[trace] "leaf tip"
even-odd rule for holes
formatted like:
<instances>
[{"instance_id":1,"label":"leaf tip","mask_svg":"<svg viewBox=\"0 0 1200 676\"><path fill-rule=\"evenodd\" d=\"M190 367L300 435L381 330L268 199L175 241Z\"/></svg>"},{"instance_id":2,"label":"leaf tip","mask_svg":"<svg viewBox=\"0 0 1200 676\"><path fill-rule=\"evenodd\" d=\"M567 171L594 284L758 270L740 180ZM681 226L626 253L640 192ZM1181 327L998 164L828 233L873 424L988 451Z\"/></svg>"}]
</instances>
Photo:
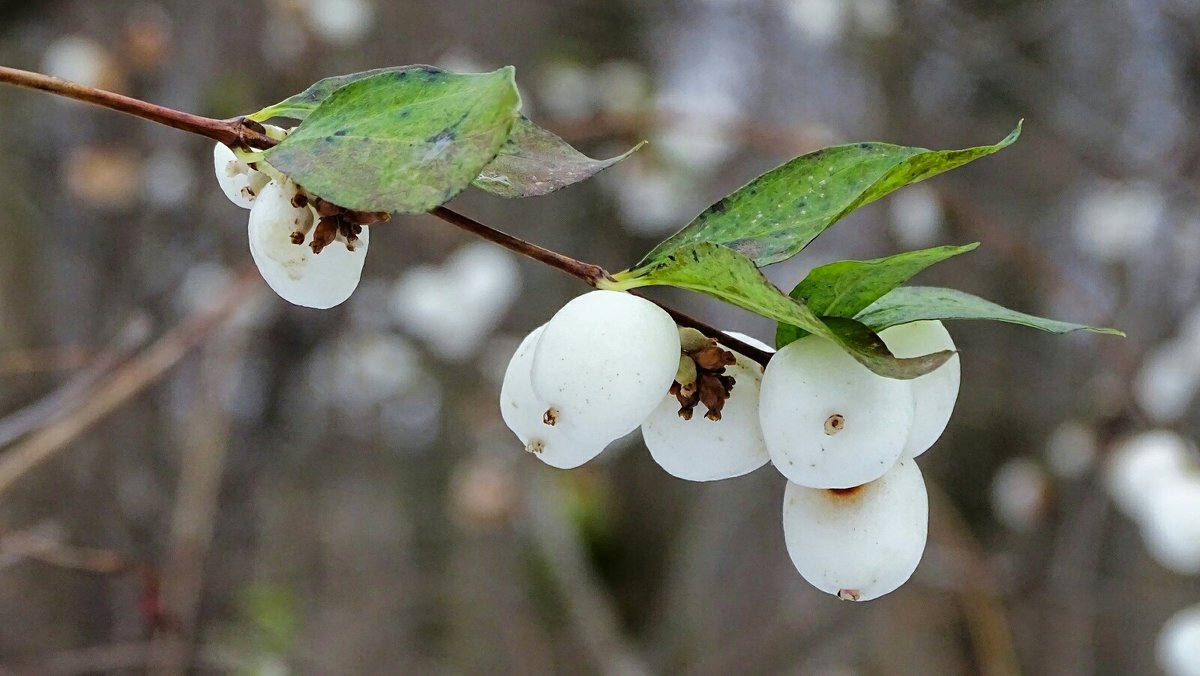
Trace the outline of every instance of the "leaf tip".
<instances>
[{"instance_id":1,"label":"leaf tip","mask_svg":"<svg viewBox=\"0 0 1200 676\"><path fill-rule=\"evenodd\" d=\"M1001 142L997 144L998 149L1006 148L1007 147L1019 139L1023 128L1024 118L1020 118L1017 123L1016 126Z\"/></svg>"}]
</instances>

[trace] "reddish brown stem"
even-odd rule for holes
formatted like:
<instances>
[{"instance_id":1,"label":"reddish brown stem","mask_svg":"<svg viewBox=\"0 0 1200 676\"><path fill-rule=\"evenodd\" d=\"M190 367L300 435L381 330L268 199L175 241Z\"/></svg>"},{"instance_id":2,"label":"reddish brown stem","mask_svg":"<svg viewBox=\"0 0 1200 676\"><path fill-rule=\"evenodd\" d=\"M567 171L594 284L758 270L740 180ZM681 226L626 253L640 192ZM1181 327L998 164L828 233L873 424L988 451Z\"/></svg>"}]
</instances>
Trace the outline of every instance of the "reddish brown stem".
<instances>
[{"instance_id":1,"label":"reddish brown stem","mask_svg":"<svg viewBox=\"0 0 1200 676\"><path fill-rule=\"evenodd\" d=\"M517 253L565 272L594 287L599 279L611 279L609 273L600 266L575 259L505 233L443 206L433 208L430 214L446 222Z\"/></svg>"},{"instance_id":2,"label":"reddish brown stem","mask_svg":"<svg viewBox=\"0 0 1200 676\"><path fill-rule=\"evenodd\" d=\"M0 66L0 82L26 88L42 91L142 118L173 128L204 136L232 147L242 146L269 147L274 141L245 125L243 118L220 120L191 114L119 94L37 73Z\"/></svg>"}]
</instances>

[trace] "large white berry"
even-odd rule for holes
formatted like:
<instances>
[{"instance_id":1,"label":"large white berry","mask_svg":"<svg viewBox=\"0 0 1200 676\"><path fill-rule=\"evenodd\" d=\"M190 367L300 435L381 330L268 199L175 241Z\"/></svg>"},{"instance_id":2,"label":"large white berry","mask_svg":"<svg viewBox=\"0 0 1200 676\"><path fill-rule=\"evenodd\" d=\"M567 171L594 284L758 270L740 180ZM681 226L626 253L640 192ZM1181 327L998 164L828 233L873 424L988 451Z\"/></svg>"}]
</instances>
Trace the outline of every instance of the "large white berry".
<instances>
[{"instance_id":1,"label":"large white berry","mask_svg":"<svg viewBox=\"0 0 1200 676\"><path fill-rule=\"evenodd\" d=\"M594 291L569 301L547 324L535 352L532 369L532 389L550 408L552 417L575 437L615 439L635 429L660 402L672 383L679 364L680 342L676 325L667 313L649 301L623 292Z\"/></svg>"},{"instance_id":2,"label":"large white berry","mask_svg":"<svg viewBox=\"0 0 1200 676\"><path fill-rule=\"evenodd\" d=\"M603 450L609 440L590 439L578 440L567 435L560 426L547 424L543 417L547 407L533 391L530 380L534 352L545 326L541 326L527 335L514 354L506 370L500 394L500 407L503 420L530 452L549 465L563 469L575 468L593 458Z\"/></svg>"},{"instance_id":3,"label":"large white berry","mask_svg":"<svg viewBox=\"0 0 1200 676\"><path fill-rule=\"evenodd\" d=\"M238 158L230 148L219 142L214 145L214 167L219 186L228 199L237 206L247 209L251 209L258 195L270 180L268 176L254 169Z\"/></svg>"},{"instance_id":4,"label":"large white berry","mask_svg":"<svg viewBox=\"0 0 1200 676\"><path fill-rule=\"evenodd\" d=\"M725 367L725 374L735 378L735 384L721 412L721 420L707 420L700 409L689 421L678 416L680 406L677 398L669 393L642 424L643 439L654 460L671 475L691 481L709 481L741 476L769 462L758 419L759 390L763 369L759 364L736 352L737 363ZM732 336L767 351L771 351L767 345L745 335L731 332ZM696 407L707 411L702 403Z\"/></svg>"},{"instance_id":5,"label":"large white berry","mask_svg":"<svg viewBox=\"0 0 1200 676\"><path fill-rule=\"evenodd\" d=\"M1168 676L1200 676L1200 605L1194 605L1178 612L1165 623L1160 631L1156 644L1156 656L1159 665Z\"/></svg>"},{"instance_id":6,"label":"large white berry","mask_svg":"<svg viewBox=\"0 0 1200 676\"><path fill-rule=\"evenodd\" d=\"M960 387L960 358L956 353L934 371L909 381L913 392L914 416L911 430L902 453L904 457L916 457L932 446L944 431L953 411ZM941 321L930 320L909 323L891 327L880 332L879 336L894 355L899 358L918 357L945 350L955 350L955 345Z\"/></svg>"},{"instance_id":7,"label":"large white berry","mask_svg":"<svg viewBox=\"0 0 1200 676\"><path fill-rule=\"evenodd\" d=\"M852 489L820 489L808 488L789 482L784 496L783 523L786 546L795 567L808 582L821 590L846 600L867 601L891 592L908 580L922 557L928 530L928 499L922 476L914 461L906 458L877 480Z\"/></svg>"},{"instance_id":8,"label":"large white berry","mask_svg":"<svg viewBox=\"0 0 1200 676\"><path fill-rule=\"evenodd\" d=\"M885 378L872 373L832 342L816 336L807 336L785 346L772 359L763 376L759 406L760 420L765 444L775 465L791 482L815 488L847 488L873 481L889 470L900 457L909 435L914 413L912 391L908 381Z\"/></svg>"},{"instance_id":9,"label":"large white berry","mask_svg":"<svg viewBox=\"0 0 1200 676\"><path fill-rule=\"evenodd\" d=\"M307 307L323 309L335 306L345 301L358 286L369 240L368 228L363 228L351 250L340 237L326 246L316 255L310 246L313 237L315 214L310 206L295 207L292 201L297 192L294 184L271 181L263 188L251 210L248 227L251 254L264 279L275 292L288 302ZM293 235L304 237L301 244L294 243Z\"/></svg>"}]
</instances>

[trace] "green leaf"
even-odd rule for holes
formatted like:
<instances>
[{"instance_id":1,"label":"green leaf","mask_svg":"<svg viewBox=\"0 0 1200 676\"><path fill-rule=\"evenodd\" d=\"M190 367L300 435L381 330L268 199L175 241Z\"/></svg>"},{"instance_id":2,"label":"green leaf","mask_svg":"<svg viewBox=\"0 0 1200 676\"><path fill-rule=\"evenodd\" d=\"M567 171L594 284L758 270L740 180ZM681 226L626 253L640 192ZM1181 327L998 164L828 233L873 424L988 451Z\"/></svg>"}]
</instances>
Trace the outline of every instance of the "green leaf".
<instances>
[{"instance_id":1,"label":"green leaf","mask_svg":"<svg viewBox=\"0 0 1200 676\"><path fill-rule=\"evenodd\" d=\"M982 319L1017 324L1057 334L1063 334L1080 330L1111 335L1124 336L1124 332L1110 328L1101 328L1043 318L1008 309L973 295L954 289L912 286L894 289L857 315L856 319L878 332L889 327L916 321L925 320Z\"/></svg>"},{"instance_id":2,"label":"green leaf","mask_svg":"<svg viewBox=\"0 0 1200 676\"><path fill-rule=\"evenodd\" d=\"M617 289L627 289L652 285L667 285L707 294L778 322L793 325L838 343L860 362L877 374L894 378L914 378L935 369L953 354L948 350L916 358L898 359L891 354L873 331L854 319L834 318L824 321L802 302L785 295L766 278L753 262L738 252L713 243L699 243L680 247L652 265L614 275L616 282L601 286Z\"/></svg>"},{"instance_id":3,"label":"green leaf","mask_svg":"<svg viewBox=\"0 0 1200 676\"><path fill-rule=\"evenodd\" d=\"M1021 128L1020 123L1008 136L997 144L958 150L935 151L882 143L862 143L828 147L796 158L768 172L711 206L680 231L656 247L639 263L638 267L660 260L676 248L701 242L712 242L729 247L745 255L760 267L788 259L801 251L814 239L848 213L901 187L921 181L1007 147L1018 138Z\"/></svg>"},{"instance_id":4,"label":"green leaf","mask_svg":"<svg viewBox=\"0 0 1200 676\"><path fill-rule=\"evenodd\" d=\"M644 144L639 144L621 155L605 160L597 160L584 155L553 133L537 126L522 115L514 125L511 133L497 156L473 182L476 187L504 198L519 198L543 195L582 181L623 160Z\"/></svg>"},{"instance_id":5,"label":"green leaf","mask_svg":"<svg viewBox=\"0 0 1200 676\"><path fill-rule=\"evenodd\" d=\"M276 117L284 117L303 121L326 98L337 90L350 83L383 73L402 72L408 71L445 72L435 67L426 65L407 65L373 69L355 73L324 78L311 85L307 89L280 102L247 116L247 118L261 122Z\"/></svg>"},{"instance_id":6,"label":"green leaf","mask_svg":"<svg viewBox=\"0 0 1200 676\"><path fill-rule=\"evenodd\" d=\"M341 206L357 210L413 213L427 211L445 202L465 188L498 153L517 118L520 102L510 66L486 74L455 74L434 70L414 69L382 72L348 83L326 96L299 127L279 144L265 152L266 161L312 193Z\"/></svg>"},{"instance_id":7,"label":"green leaf","mask_svg":"<svg viewBox=\"0 0 1200 676\"><path fill-rule=\"evenodd\" d=\"M883 296L929 266L957 255L971 251L978 247L978 242L962 246L944 246L903 253L883 258L865 261L839 261L813 269L790 293L791 297L804 301L815 314L824 317L840 317L851 318ZM794 326L780 324L776 332L776 347L781 347L805 335L806 331Z\"/></svg>"}]
</instances>

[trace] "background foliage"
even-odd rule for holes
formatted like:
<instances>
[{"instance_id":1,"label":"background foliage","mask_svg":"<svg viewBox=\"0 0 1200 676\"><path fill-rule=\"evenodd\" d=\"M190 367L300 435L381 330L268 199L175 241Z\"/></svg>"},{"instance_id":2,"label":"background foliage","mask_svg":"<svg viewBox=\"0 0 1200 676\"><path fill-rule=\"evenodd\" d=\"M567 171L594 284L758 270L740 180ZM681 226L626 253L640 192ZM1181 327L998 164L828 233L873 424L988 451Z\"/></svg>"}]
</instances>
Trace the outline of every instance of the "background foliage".
<instances>
[{"instance_id":1,"label":"background foliage","mask_svg":"<svg viewBox=\"0 0 1200 676\"><path fill-rule=\"evenodd\" d=\"M1200 597L1200 581L1165 571L1144 552L1137 530L1109 506L1097 464L1118 435L1162 421L1194 438L1199 420L1184 405L1166 412L1134 397L1138 373L1157 348L1187 331L1200 271L1194 78L1199 10L1183 0L1132 0L1122 3L875 0L770 0L686 2L382 2L350 0L0 1L0 63L49 71L209 116L241 115L282 99L324 76L410 62L480 73L515 63L530 117L598 159L616 156L645 138L651 143L594 181L543 197L512 202L469 190L455 208L539 242L619 271L724 194L786 159L821 146L866 138L928 148L964 148L1001 138L1024 117L1022 141L999 154L862 208L796 258L765 270L786 291L822 262L875 259L902 250L982 241L982 248L917 275L914 284L955 287L1036 314L1128 330L1127 340L1076 334L1060 338L1008 325L968 322L950 325L962 352L963 390L947 434L922 460L933 491L930 545L912 583L870 605L841 604L808 588L787 561L778 519L783 483L771 469L715 485L681 483L658 470L635 437L582 470L561 474L523 456L495 410L498 378L518 339L584 287L554 272L468 243L463 235L427 217L399 217L374 231L364 285L346 305L325 313L289 307L251 281L228 287L248 262L244 214L222 199L211 176L210 143L136 120L16 90L1 91L0 228L8 245L0 251L0 460L47 439L36 430L69 424L156 364L160 336L196 339L181 363L0 492L0 665L51 674L140 666L151 656L212 671L381 672L965 673L1122 674L1152 671L1154 638L1166 617ZM655 290L716 324L771 340L772 323L694 295ZM237 311L218 331L200 332L194 314L220 302Z\"/></svg>"}]
</instances>

